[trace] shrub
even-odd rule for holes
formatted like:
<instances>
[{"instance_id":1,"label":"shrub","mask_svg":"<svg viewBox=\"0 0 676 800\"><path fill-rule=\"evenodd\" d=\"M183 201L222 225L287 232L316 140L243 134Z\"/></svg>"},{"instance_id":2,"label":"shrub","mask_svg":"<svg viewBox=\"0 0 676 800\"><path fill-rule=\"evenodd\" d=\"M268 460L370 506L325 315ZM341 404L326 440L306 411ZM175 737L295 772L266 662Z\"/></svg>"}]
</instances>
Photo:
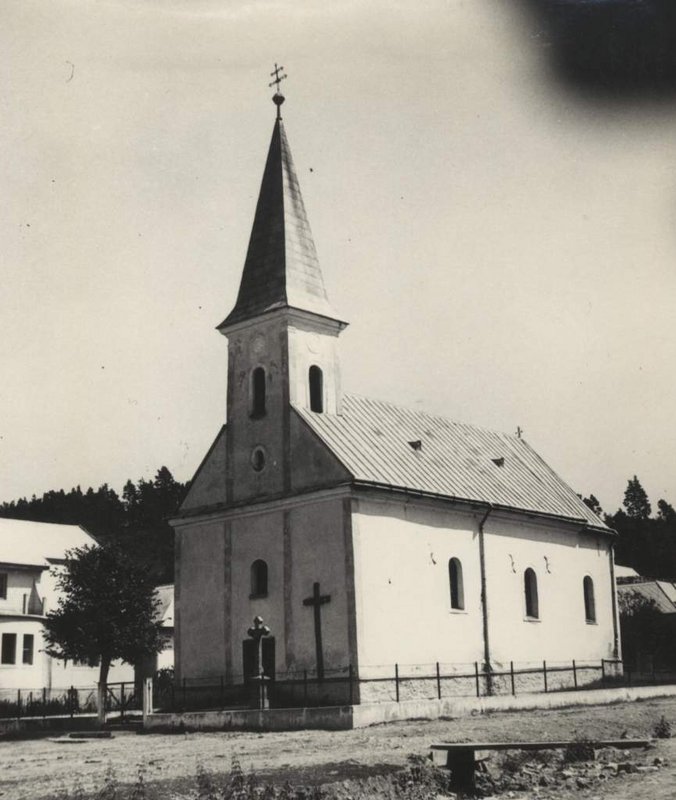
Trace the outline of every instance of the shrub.
<instances>
[{"instance_id":1,"label":"shrub","mask_svg":"<svg viewBox=\"0 0 676 800\"><path fill-rule=\"evenodd\" d=\"M671 726L667 719L663 715L654 727L653 732L653 736L656 738L671 738Z\"/></svg>"},{"instance_id":2,"label":"shrub","mask_svg":"<svg viewBox=\"0 0 676 800\"><path fill-rule=\"evenodd\" d=\"M577 762L594 760L595 756L595 750L593 741L586 737L582 736L577 736L573 741L569 743L564 752L564 761L569 762Z\"/></svg>"}]
</instances>

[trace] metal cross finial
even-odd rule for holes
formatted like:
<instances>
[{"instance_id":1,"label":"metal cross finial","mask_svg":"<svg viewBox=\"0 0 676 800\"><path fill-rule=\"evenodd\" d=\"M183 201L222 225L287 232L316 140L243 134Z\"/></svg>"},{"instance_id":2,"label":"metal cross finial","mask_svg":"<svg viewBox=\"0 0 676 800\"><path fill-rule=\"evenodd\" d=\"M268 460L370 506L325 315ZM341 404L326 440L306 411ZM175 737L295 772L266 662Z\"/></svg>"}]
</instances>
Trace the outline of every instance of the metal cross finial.
<instances>
[{"instance_id":1,"label":"metal cross finial","mask_svg":"<svg viewBox=\"0 0 676 800\"><path fill-rule=\"evenodd\" d=\"M269 83L269 88L276 84L277 86L277 92L279 92L279 86L280 82L288 77L286 74L280 75L280 73L284 70L284 66L279 66L275 62L275 70L269 74L275 79Z\"/></svg>"},{"instance_id":2,"label":"metal cross finial","mask_svg":"<svg viewBox=\"0 0 676 800\"><path fill-rule=\"evenodd\" d=\"M280 74L284 68L283 66L278 66L275 62L275 70L269 74L275 79L269 83L269 87L276 85L276 91L273 97L273 101L277 107L277 119L281 120L281 106L285 99L283 95L280 93L279 88L280 82L288 77L286 74Z\"/></svg>"}]
</instances>

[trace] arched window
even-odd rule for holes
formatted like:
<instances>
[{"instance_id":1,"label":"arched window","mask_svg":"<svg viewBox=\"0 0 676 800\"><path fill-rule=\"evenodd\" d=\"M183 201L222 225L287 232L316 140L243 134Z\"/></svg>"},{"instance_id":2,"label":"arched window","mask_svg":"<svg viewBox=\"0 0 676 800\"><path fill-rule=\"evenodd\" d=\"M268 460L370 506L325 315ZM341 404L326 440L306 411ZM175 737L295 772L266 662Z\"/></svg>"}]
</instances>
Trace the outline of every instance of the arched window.
<instances>
[{"instance_id":1,"label":"arched window","mask_svg":"<svg viewBox=\"0 0 676 800\"><path fill-rule=\"evenodd\" d=\"M258 597L267 596L268 592L268 568L267 564L264 560L258 559L251 564L251 598Z\"/></svg>"},{"instance_id":2,"label":"arched window","mask_svg":"<svg viewBox=\"0 0 676 800\"><path fill-rule=\"evenodd\" d=\"M464 597L463 574L461 562L456 558L449 559L449 577L450 591L451 609L465 610Z\"/></svg>"},{"instance_id":3,"label":"arched window","mask_svg":"<svg viewBox=\"0 0 676 800\"><path fill-rule=\"evenodd\" d=\"M251 376L250 399L250 417L257 418L264 416L266 412L266 375L263 367L256 367L252 372Z\"/></svg>"},{"instance_id":4,"label":"arched window","mask_svg":"<svg viewBox=\"0 0 676 800\"><path fill-rule=\"evenodd\" d=\"M310 404L310 410L319 413L323 413L323 376L321 368L313 364L309 370L309 382Z\"/></svg>"},{"instance_id":5,"label":"arched window","mask_svg":"<svg viewBox=\"0 0 676 800\"><path fill-rule=\"evenodd\" d=\"M590 576L585 576L583 582L583 588L586 622L591 623L596 622L596 614L593 581Z\"/></svg>"},{"instance_id":6,"label":"arched window","mask_svg":"<svg viewBox=\"0 0 676 800\"><path fill-rule=\"evenodd\" d=\"M539 604L538 599L537 576L532 568L527 568L524 574L524 588L525 594L526 616L533 619L539 619Z\"/></svg>"}]
</instances>

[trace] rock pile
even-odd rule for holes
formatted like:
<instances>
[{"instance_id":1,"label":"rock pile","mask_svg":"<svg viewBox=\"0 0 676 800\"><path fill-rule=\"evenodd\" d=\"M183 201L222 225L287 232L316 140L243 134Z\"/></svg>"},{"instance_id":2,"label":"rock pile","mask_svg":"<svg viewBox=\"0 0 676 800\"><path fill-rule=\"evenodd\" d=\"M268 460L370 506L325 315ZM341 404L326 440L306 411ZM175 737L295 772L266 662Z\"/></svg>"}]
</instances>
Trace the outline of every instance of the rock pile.
<instances>
[{"instance_id":1,"label":"rock pile","mask_svg":"<svg viewBox=\"0 0 676 800\"><path fill-rule=\"evenodd\" d=\"M476 777L476 795L484 798L505 794L509 797L515 797L524 792L530 795L545 798L554 795L559 789L588 790L627 775L655 772L666 766L665 760L650 753L608 748L597 752L595 760L571 761L566 759L563 751L541 751L536 754L520 751L514 751L500 757L492 756L478 762Z\"/></svg>"}]
</instances>

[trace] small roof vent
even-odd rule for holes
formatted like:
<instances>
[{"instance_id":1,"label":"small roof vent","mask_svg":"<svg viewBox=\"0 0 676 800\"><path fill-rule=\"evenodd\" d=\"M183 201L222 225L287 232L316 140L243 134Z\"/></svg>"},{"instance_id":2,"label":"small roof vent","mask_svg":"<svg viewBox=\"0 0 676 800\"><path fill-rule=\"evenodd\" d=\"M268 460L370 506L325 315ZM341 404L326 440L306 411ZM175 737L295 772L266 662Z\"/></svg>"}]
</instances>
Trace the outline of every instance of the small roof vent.
<instances>
[{"instance_id":1,"label":"small roof vent","mask_svg":"<svg viewBox=\"0 0 676 800\"><path fill-rule=\"evenodd\" d=\"M412 448L412 449L416 451L420 451L422 448L422 441L420 440L412 440L414 441L409 441L408 443Z\"/></svg>"},{"instance_id":2,"label":"small roof vent","mask_svg":"<svg viewBox=\"0 0 676 800\"><path fill-rule=\"evenodd\" d=\"M495 458L491 459L494 464L499 467L503 467L505 462L505 458L503 457L497 457L499 458Z\"/></svg>"}]
</instances>

